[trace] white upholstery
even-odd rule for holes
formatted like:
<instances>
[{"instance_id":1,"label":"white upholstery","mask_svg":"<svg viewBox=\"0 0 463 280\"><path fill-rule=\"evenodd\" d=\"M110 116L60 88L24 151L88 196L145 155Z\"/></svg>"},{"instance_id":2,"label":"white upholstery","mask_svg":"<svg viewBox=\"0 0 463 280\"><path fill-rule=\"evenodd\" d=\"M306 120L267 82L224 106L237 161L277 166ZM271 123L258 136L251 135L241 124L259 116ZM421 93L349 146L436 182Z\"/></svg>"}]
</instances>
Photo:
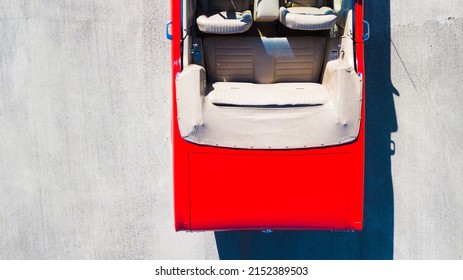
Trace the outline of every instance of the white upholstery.
<instances>
[{"instance_id":1,"label":"white upholstery","mask_svg":"<svg viewBox=\"0 0 463 280\"><path fill-rule=\"evenodd\" d=\"M252 19L252 15L250 11L240 12L227 12L223 11L223 12L218 13L211 16L202 15L198 17L197 22L199 30L206 33L219 34L229 34L242 33L247 31L251 26L253 21Z\"/></svg>"},{"instance_id":2,"label":"white upholstery","mask_svg":"<svg viewBox=\"0 0 463 280\"><path fill-rule=\"evenodd\" d=\"M286 5L289 7L299 7L318 6L318 7L323 5L324 1L325 0L286 0Z\"/></svg>"},{"instance_id":3,"label":"white upholstery","mask_svg":"<svg viewBox=\"0 0 463 280\"><path fill-rule=\"evenodd\" d=\"M254 3L254 20L257 22L271 22L279 19L279 0L255 0Z\"/></svg>"},{"instance_id":4,"label":"white upholstery","mask_svg":"<svg viewBox=\"0 0 463 280\"><path fill-rule=\"evenodd\" d=\"M321 70L324 58L326 39L321 37L284 37L276 38L254 37L236 37L206 37L203 41L205 62L207 69L207 75L209 83L220 82L246 82L264 84L288 82L319 82Z\"/></svg>"},{"instance_id":5,"label":"white upholstery","mask_svg":"<svg viewBox=\"0 0 463 280\"><path fill-rule=\"evenodd\" d=\"M249 0L224 0L220 1L206 0L200 0L200 12L197 21L199 30L206 33L219 34L233 34L246 32L251 26L253 22L253 17L251 12L249 9Z\"/></svg>"},{"instance_id":6,"label":"white upholstery","mask_svg":"<svg viewBox=\"0 0 463 280\"><path fill-rule=\"evenodd\" d=\"M177 77L177 103L180 132L184 139L197 144L236 148L255 149L295 149L336 145L354 141L357 137L359 132L362 101L361 96L361 80L352 68L337 61L332 61L327 64L322 85L329 91L328 98L323 105L317 106L264 108L256 107L224 106L217 106L212 103L212 98L208 96L204 97L202 87L204 76L202 67L190 65Z\"/></svg>"},{"instance_id":7,"label":"white upholstery","mask_svg":"<svg viewBox=\"0 0 463 280\"><path fill-rule=\"evenodd\" d=\"M318 1L309 1L299 4L288 4L287 7L280 7L280 20L282 24L291 29L304 30L327 30L332 28L336 24L337 17L336 13L329 7L323 6L319 6Z\"/></svg>"},{"instance_id":8,"label":"white upholstery","mask_svg":"<svg viewBox=\"0 0 463 280\"><path fill-rule=\"evenodd\" d=\"M198 124L202 118L205 96L206 80L205 69L198 65L190 64L180 73L176 79L176 95L180 133L183 135L189 135L195 133Z\"/></svg>"},{"instance_id":9,"label":"white upholstery","mask_svg":"<svg viewBox=\"0 0 463 280\"><path fill-rule=\"evenodd\" d=\"M254 106L276 106L323 105L328 99L329 93L326 87L317 83L289 83L267 84L240 83L234 82L224 83L226 82L218 82L213 85L213 90L207 97L209 101L216 105Z\"/></svg>"},{"instance_id":10,"label":"white upholstery","mask_svg":"<svg viewBox=\"0 0 463 280\"><path fill-rule=\"evenodd\" d=\"M180 133L184 139L197 144L236 148L255 149L295 149L336 145L353 141L357 138L360 124L362 97L362 81L354 69L352 62L353 42L348 35L341 43L346 54L327 62L320 84L318 60L323 61L327 39L315 37L271 38L243 37L204 37L205 57L207 71L202 67L194 64L188 65L176 79L176 91ZM208 84L212 84L212 90L206 87L206 73ZM274 75L283 69L283 75ZM328 45L336 45L335 40Z\"/></svg>"}]
</instances>

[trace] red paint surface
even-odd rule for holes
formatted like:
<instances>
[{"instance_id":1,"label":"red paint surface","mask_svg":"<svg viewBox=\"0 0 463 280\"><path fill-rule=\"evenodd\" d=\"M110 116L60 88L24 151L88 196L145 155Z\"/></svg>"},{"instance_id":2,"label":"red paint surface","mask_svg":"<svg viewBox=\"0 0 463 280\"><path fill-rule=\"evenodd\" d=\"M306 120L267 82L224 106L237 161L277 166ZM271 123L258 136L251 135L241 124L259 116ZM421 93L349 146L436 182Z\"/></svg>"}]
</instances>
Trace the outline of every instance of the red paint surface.
<instances>
[{"instance_id":1,"label":"red paint surface","mask_svg":"<svg viewBox=\"0 0 463 280\"><path fill-rule=\"evenodd\" d=\"M199 145L187 142L180 136L177 120L175 77L181 70L180 48L181 44L180 1L171 0L172 22L172 67L173 71L172 84L173 91L172 128L175 222L175 230L227 230L250 229L297 229L320 230L361 230L363 221L364 145L365 101L362 106L362 118L359 135L356 141L346 145L330 147L284 151L274 150L244 150L212 147ZM363 27L363 0L357 0L355 6L355 36L358 71L364 75L364 57L362 37Z\"/></svg>"},{"instance_id":2,"label":"red paint surface","mask_svg":"<svg viewBox=\"0 0 463 280\"><path fill-rule=\"evenodd\" d=\"M344 154L326 155L270 155L228 154L209 154L191 153L189 158L190 170L191 226L195 229L205 230L214 229L252 229L271 228L342 229L346 227L347 216L348 190L345 183L349 181L350 172L349 156ZM332 165L334 160L343 168L338 170L335 177L332 173L334 169ZM310 178L323 178L323 182L313 180ZM204 178L207 178L208 184L204 184Z\"/></svg>"}]
</instances>

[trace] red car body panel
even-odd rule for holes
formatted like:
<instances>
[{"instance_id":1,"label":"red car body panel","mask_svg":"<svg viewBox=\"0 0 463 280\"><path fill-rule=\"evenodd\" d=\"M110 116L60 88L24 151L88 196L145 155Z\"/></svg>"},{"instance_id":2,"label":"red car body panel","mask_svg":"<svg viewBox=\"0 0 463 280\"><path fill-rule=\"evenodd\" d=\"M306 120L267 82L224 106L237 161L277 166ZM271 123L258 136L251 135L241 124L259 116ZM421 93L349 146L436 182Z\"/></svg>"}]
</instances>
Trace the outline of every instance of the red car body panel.
<instances>
[{"instance_id":1,"label":"red car body panel","mask_svg":"<svg viewBox=\"0 0 463 280\"><path fill-rule=\"evenodd\" d=\"M363 97L360 130L357 140L349 144L329 147L293 150L255 150L233 149L199 145L185 141L180 134L177 119L175 76L181 72L181 0L171 0L172 36L172 87L173 91L172 126L175 220L175 229L191 231L214 230L272 229L277 230L297 229L304 230L361 230L363 223L364 163L365 89L363 34L363 0L355 0L355 47L357 63L357 72L363 75Z\"/></svg>"}]
</instances>

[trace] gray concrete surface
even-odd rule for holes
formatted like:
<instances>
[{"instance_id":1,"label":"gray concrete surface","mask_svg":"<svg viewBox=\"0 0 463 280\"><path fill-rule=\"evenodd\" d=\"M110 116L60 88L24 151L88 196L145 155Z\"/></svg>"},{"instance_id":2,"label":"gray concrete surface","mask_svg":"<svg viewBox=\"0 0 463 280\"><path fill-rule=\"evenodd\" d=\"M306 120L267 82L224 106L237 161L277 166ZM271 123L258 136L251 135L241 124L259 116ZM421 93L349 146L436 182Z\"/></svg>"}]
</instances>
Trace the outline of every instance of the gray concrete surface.
<instances>
[{"instance_id":1,"label":"gray concrete surface","mask_svg":"<svg viewBox=\"0 0 463 280\"><path fill-rule=\"evenodd\" d=\"M392 169L395 207L394 224L394 257L400 259L463 259L463 127L460 125L463 119L463 0L453 1L392 1L391 24L391 37L393 44L391 48L391 80L398 93L394 97L398 126L397 132L392 134L392 139L396 145L396 152L392 159Z\"/></svg>"},{"instance_id":2,"label":"gray concrete surface","mask_svg":"<svg viewBox=\"0 0 463 280\"><path fill-rule=\"evenodd\" d=\"M241 252L268 237L252 236L248 233L231 236L209 233L177 233L173 231L170 129L170 60L169 44L164 38L164 24L169 18L168 1L157 0L67 1L60 0L10 1L2 0L0 4L0 259L192 259L285 257L290 258L312 258L300 252L313 250L308 239L329 237L291 233L282 237L284 241L296 245L292 252L283 247L273 247L274 255L256 255ZM463 1L412 0L408 1L391 0L390 11L373 7L388 5L390 1L368 0L367 17L373 24L371 41L367 43L370 61L367 66L369 122L367 126L372 133L367 137L366 218L366 236L351 236L352 240L365 239L371 247L345 249L358 252L356 258L433 259L463 259L463 128L460 124L463 118ZM391 217L382 220L383 205L371 202L390 194L384 205ZM375 147L396 146L387 157ZM320 258L347 258L352 255L316 255ZM333 240L348 242L344 234L335 233ZM386 250L386 254L368 255L370 250ZM332 241L332 248L335 252L341 244ZM384 240L373 238L385 231ZM237 254L229 253L232 245L238 250ZM385 184L390 190L374 189ZM288 255L277 255L285 249Z\"/></svg>"},{"instance_id":3,"label":"gray concrete surface","mask_svg":"<svg viewBox=\"0 0 463 280\"><path fill-rule=\"evenodd\" d=\"M165 25L170 16L168 2L159 0L73 1L1 1L0 12L1 93L0 114L0 249L0 258L54 259L71 258L138 259L217 258L217 251L213 246L213 234L175 234L173 230L170 128L170 53L168 41L164 39Z\"/></svg>"}]
</instances>

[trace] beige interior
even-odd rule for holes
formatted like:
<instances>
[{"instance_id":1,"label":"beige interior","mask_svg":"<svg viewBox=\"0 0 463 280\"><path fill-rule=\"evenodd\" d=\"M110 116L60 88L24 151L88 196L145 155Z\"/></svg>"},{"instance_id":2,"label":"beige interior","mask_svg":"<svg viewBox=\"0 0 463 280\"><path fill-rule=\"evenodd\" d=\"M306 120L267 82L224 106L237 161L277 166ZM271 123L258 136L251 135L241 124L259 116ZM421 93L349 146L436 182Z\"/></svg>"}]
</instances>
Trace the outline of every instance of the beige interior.
<instances>
[{"instance_id":1,"label":"beige interior","mask_svg":"<svg viewBox=\"0 0 463 280\"><path fill-rule=\"evenodd\" d=\"M361 77L355 72L354 45L352 38L352 11L348 10L346 14L341 37L322 36L308 32L289 36L285 34L270 37L254 36L252 32L241 35L207 35L195 36L195 31L187 32L190 37L185 37L184 46L183 70L176 79L178 119L181 135L188 141L204 145L250 149L295 149L336 145L353 141L358 135L361 111ZM277 19L274 23L255 21L254 24L258 29L260 24L279 24ZM198 10L195 15L187 15L187 18L197 18ZM196 51L201 55L192 54Z\"/></svg>"},{"instance_id":2,"label":"beige interior","mask_svg":"<svg viewBox=\"0 0 463 280\"><path fill-rule=\"evenodd\" d=\"M216 105L253 106L286 106L309 105L322 105L326 103L329 98L329 93L326 87L318 83L287 83L265 84L244 83L234 82L218 82L213 84L213 89L207 96L210 102Z\"/></svg>"},{"instance_id":3,"label":"beige interior","mask_svg":"<svg viewBox=\"0 0 463 280\"><path fill-rule=\"evenodd\" d=\"M199 0L199 15L197 19L197 23L199 30L205 33L220 34L233 34L246 32L251 26L253 22L253 17L249 8L250 4L250 0Z\"/></svg>"},{"instance_id":4,"label":"beige interior","mask_svg":"<svg viewBox=\"0 0 463 280\"><path fill-rule=\"evenodd\" d=\"M248 82L262 84L269 84L283 82L318 82L320 77L320 73L323 62L326 43L326 38L305 36L299 37L281 37L277 38L255 37L225 37L207 37L203 39L205 59L207 68L208 80L210 83L219 82Z\"/></svg>"},{"instance_id":5,"label":"beige interior","mask_svg":"<svg viewBox=\"0 0 463 280\"><path fill-rule=\"evenodd\" d=\"M285 0L285 6L292 7L302 7L315 6L319 7L323 5L325 1L326 0Z\"/></svg>"},{"instance_id":6,"label":"beige interior","mask_svg":"<svg viewBox=\"0 0 463 280\"><path fill-rule=\"evenodd\" d=\"M330 7L324 6L325 2L324 0L296 0L292 1L284 1L287 3L280 8L280 20L282 24L291 29L304 30L329 30L335 25L337 18L335 11Z\"/></svg>"},{"instance_id":7,"label":"beige interior","mask_svg":"<svg viewBox=\"0 0 463 280\"><path fill-rule=\"evenodd\" d=\"M256 0L258 1L254 1L254 21L259 22L271 22L277 20L279 16L279 4L280 0Z\"/></svg>"}]
</instances>

